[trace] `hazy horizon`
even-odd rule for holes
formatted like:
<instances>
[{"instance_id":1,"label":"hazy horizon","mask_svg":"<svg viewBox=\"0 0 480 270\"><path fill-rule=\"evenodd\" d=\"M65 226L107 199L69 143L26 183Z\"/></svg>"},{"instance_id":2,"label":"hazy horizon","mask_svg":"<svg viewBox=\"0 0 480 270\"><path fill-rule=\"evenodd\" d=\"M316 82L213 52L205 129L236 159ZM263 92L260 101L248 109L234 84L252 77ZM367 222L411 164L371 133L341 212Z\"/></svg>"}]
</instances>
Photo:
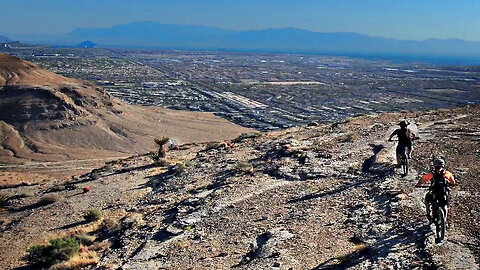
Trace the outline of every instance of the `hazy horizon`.
<instances>
[{"instance_id":1,"label":"hazy horizon","mask_svg":"<svg viewBox=\"0 0 480 270\"><path fill-rule=\"evenodd\" d=\"M449 39L459 39L469 41L480 41L480 33L476 29L480 28L480 2L471 0L459 2L452 2L444 0L433 2L420 2L412 1L390 2L368 0L364 1L335 1L331 0L319 1L298 1L293 4L288 1L226 1L214 0L206 2L197 0L174 1L155 1L151 0L135 1L97 1L89 0L74 2L51 0L36 2L25 0L5 0L3 7L9 11L0 17L0 33L25 34L64 34L78 28L105 28L140 21L150 21L165 24L190 25L213 27L223 29L241 31L274 28L294 28L316 32L328 33L347 32L404 40Z\"/></svg>"},{"instance_id":2,"label":"hazy horizon","mask_svg":"<svg viewBox=\"0 0 480 270\"><path fill-rule=\"evenodd\" d=\"M307 31L317 33L347 33L358 34L373 37L386 38L398 40L413 41L422 41L435 39L442 40L454 40L452 39L467 41L476 42L480 42L480 40L468 40L459 38L451 37L447 37L443 38L433 37L421 39L407 39L393 38L385 36L375 35L349 31L338 31L340 32L326 31L324 32L288 26L282 27L272 27L253 29L239 30L235 29L231 29L214 26L202 25L189 24L173 23L165 23L156 21L146 20L144 21L133 21L120 24L102 27L79 27L73 28L68 31L59 33L45 32L40 32L36 33L28 32L23 33L19 32L10 32L0 31L0 35L5 35L8 39L8 34L33 35L49 35L68 34L75 30L82 29L108 29L112 27L137 23L156 23L164 25L194 26L217 28L215 29L234 31L238 32L251 31L265 30L276 29L295 29Z\"/></svg>"}]
</instances>

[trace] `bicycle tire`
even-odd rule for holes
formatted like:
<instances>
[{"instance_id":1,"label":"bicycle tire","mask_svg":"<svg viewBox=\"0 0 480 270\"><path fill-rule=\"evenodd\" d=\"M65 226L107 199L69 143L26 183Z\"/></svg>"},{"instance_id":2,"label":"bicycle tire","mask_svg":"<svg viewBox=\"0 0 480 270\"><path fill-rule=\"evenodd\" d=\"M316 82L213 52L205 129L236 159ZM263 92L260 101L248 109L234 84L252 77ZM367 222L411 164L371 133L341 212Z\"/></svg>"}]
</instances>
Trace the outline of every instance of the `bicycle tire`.
<instances>
[{"instance_id":1,"label":"bicycle tire","mask_svg":"<svg viewBox=\"0 0 480 270\"><path fill-rule=\"evenodd\" d=\"M438 208L437 211L437 219L435 223L437 233L437 237L441 242L445 237L446 226L445 217L445 213L443 209L442 208Z\"/></svg>"},{"instance_id":2,"label":"bicycle tire","mask_svg":"<svg viewBox=\"0 0 480 270\"><path fill-rule=\"evenodd\" d=\"M403 166L402 164L403 170L404 177L405 176L409 175L408 174L408 166L409 164L408 159L409 158L405 159Z\"/></svg>"}]
</instances>

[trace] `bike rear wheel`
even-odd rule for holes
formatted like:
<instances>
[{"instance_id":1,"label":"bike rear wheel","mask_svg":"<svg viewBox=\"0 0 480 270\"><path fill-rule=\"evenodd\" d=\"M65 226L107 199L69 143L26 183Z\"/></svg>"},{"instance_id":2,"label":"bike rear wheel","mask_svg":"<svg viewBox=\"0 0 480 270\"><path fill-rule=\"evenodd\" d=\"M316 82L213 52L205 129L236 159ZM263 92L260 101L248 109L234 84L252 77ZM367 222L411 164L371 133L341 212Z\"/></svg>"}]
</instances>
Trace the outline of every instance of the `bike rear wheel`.
<instances>
[{"instance_id":1,"label":"bike rear wheel","mask_svg":"<svg viewBox=\"0 0 480 270\"><path fill-rule=\"evenodd\" d=\"M406 158L403 162L402 166L403 174L404 175L406 175L404 176L408 175L408 158Z\"/></svg>"}]
</instances>

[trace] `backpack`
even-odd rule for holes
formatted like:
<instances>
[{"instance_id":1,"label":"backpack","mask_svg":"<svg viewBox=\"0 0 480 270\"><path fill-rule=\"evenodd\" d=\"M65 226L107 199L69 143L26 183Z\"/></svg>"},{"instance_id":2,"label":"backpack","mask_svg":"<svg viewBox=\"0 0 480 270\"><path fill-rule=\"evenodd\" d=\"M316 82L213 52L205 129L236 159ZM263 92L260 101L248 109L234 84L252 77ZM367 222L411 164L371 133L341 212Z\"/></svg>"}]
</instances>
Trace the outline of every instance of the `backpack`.
<instances>
[{"instance_id":1,"label":"backpack","mask_svg":"<svg viewBox=\"0 0 480 270\"><path fill-rule=\"evenodd\" d=\"M447 204L449 191L448 185L448 181L446 177L444 172L440 174L436 173L437 172L432 172L433 176L433 178L431 182L430 190L431 190L434 196L439 202L441 206L443 206Z\"/></svg>"}]
</instances>

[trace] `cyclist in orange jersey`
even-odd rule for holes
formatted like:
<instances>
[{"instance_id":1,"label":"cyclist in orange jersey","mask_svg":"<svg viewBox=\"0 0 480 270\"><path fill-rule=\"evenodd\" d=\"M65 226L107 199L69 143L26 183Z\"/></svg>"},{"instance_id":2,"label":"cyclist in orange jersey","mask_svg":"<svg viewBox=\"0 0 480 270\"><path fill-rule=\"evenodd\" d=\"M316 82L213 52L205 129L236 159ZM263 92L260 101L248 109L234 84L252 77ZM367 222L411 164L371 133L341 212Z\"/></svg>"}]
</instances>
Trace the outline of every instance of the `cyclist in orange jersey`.
<instances>
[{"instance_id":1,"label":"cyclist in orange jersey","mask_svg":"<svg viewBox=\"0 0 480 270\"><path fill-rule=\"evenodd\" d=\"M425 184L430 182L430 186L425 198L426 211L427 217L430 222L432 221L431 212L431 205L434 198L438 199L441 206L445 208L445 221L447 216L447 206L450 195L448 185L455 185L455 180L453 174L445 169L445 160L442 158L438 158L433 161L433 165L434 169L430 172L424 175L415 186L421 186Z\"/></svg>"}]
</instances>

